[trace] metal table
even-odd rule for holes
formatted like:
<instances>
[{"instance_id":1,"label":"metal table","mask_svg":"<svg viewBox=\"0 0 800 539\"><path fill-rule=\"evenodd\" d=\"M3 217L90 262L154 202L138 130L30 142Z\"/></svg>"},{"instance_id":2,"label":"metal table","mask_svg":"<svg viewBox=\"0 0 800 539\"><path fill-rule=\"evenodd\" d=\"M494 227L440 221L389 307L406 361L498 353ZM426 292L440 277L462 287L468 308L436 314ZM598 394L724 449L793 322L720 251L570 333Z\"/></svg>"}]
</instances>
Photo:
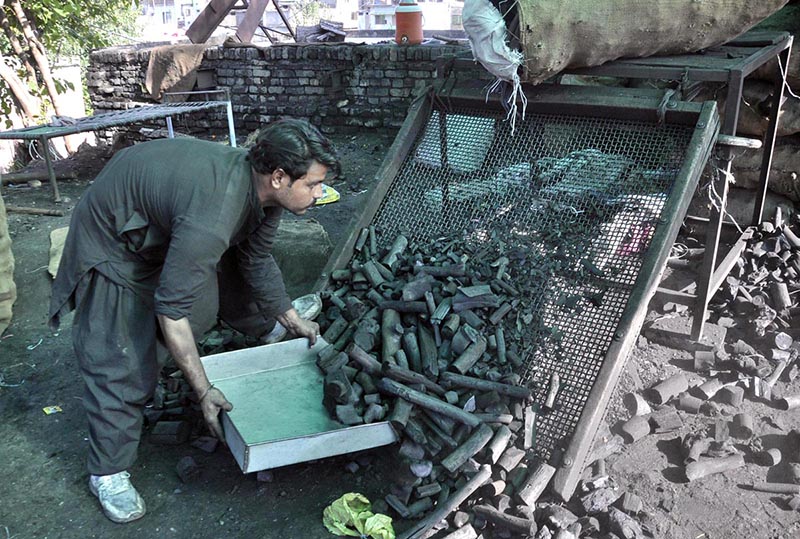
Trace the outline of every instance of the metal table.
<instances>
[{"instance_id":1,"label":"metal table","mask_svg":"<svg viewBox=\"0 0 800 539\"><path fill-rule=\"evenodd\" d=\"M747 33L724 45L693 54L618 60L597 67L571 70L564 72L579 75L643 79L662 79L686 82L718 82L727 84L726 104L720 128L721 135L736 136L744 80L758 68L777 57L785 70L788 65L793 37L785 32L752 31ZM696 293L692 294L660 288L659 292L683 303L694 301L693 323L691 338L697 341L701 339L710 299L723 283L744 249L752 232L750 227L744 230L721 262L717 263L720 247L720 239L729 188L727 177L731 167L730 149L722 148L722 156L726 163L723 174L714 180L714 186L721 199L720 209L712 208L707 231L705 255L699 275ZM760 179L755 199L751 226L757 226L761 223L778 125L778 112L783 101L785 81L785 72L774 80L774 98L770 114L770 122L763 140Z\"/></svg>"},{"instance_id":2,"label":"metal table","mask_svg":"<svg viewBox=\"0 0 800 539\"><path fill-rule=\"evenodd\" d=\"M150 120L165 118L168 131L169 138L173 138L172 116L220 107L226 108L230 140L231 146L235 147L236 143L231 103L229 99L217 101L205 101L144 105L130 109L110 112L77 119L71 125L57 125L49 124L8 131L0 132L0 139L38 141L42 147L55 202L60 202L61 199L48 147L48 139L85 132ZM206 91L200 93L219 93ZM196 92L187 92L182 94L192 94Z\"/></svg>"}]
</instances>

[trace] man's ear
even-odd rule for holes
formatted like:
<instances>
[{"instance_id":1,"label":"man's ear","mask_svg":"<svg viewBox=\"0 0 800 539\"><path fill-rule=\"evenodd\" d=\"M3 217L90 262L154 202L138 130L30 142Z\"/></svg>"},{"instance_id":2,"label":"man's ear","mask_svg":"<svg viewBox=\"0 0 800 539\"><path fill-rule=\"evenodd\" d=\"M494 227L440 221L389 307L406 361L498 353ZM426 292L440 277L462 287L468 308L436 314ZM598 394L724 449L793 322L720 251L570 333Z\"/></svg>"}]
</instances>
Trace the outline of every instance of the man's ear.
<instances>
[{"instance_id":1,"label":"man's ear","mask_svg":"<svg viewBox=\"0 0 800 539\"><path fill-rule=\"evenodd\" d=\"M271 187L275 189L279 189L283 180L288 177L283 169L277 167L272 173L270 177L270 183Z\"/></svg>"}]
</instances>

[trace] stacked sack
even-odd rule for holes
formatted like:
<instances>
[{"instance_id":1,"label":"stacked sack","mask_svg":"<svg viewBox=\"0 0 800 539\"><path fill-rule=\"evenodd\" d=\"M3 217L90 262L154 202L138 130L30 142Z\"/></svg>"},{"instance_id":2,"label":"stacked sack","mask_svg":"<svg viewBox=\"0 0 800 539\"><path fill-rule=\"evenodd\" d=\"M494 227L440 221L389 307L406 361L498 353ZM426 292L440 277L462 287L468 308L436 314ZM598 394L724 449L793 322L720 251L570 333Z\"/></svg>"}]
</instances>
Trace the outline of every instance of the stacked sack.
<instances>
[{"instance_id":1,"label":"stacked sack","mask_svg":"<svg viewBox=\"0 0 800 539\"><path fill-rule=\"evenodd\" d=\"M8 228L7 217L3 200L2 195L0 195L0 334L3 333L10 323L12 312L12 306L16 298L16 287L13 279L14 267L14 259L11 250L11 241Z\"/></svg>"}]
</instances>

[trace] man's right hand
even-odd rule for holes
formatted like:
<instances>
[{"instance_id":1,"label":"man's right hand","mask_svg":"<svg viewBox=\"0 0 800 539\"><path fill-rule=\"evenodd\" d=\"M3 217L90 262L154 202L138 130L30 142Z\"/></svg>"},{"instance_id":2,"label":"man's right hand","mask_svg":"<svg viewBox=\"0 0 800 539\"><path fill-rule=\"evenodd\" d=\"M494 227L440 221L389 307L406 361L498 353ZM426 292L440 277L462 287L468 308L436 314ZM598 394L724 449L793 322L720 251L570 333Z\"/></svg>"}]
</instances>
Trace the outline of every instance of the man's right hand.
<instances>
[{"instance_id":1,"label":"man's right hand","mask_svg":"<svg viewBox=\"0 0 800 539\"><path fill-rule=\"evenodd\" d=\"M212 387L206 394L200 402L201 409L205 420L212 433L220 440L224 443L225 441L224 434L219 417L220 411L224 410L228 412L232 410L233 406L219 389Z\"/></svg>"}]
</instances>

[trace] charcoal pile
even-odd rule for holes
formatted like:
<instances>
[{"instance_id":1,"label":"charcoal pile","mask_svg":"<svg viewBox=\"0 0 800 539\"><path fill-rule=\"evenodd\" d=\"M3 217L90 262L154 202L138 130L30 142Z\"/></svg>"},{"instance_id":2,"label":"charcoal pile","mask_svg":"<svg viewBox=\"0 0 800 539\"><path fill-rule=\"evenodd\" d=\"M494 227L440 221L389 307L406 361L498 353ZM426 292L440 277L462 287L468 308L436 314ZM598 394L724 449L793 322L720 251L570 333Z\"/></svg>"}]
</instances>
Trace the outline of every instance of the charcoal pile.
<instances>
[{"instance_id":1,"label":"charcoal pile","mask_svg":"<svg viewBox=\"0 0 800 539\"><path fill-rule=\"evenodd\" d=\"M534 304L514 286L525 266L517 266L519 254L497 248L498 242L476 249L461 240L441 238L430 245L414 245L402 234L380 246L374 227L362 230L349 267L334 271L323 294L324 308L319 320L325 341L330 344L319 352L317 364L325 374L324 404L334 418L347 426L388 420L401 437L393 483L387 487L386 499L373 505L381 512L385 503L398 517L416 521L400 537L578 537L582 525L602 529L596 515L602 512L603 528L642 529L627 522L628 513L611 506L616 490L602 481L604 493L582 520L560 505L538 503L556 469L535 452L537 421L559 407L559 393L564 388L557 372L544 373L545 386L538 392L531 381L524 388L519 372L525 364L526 347L520 346L527 326L541 327ZM539 331L537 344L553 347L558 340L553 331Z\"/></svg>"},{"instance_id":2,"label":"charcoal pile","mask_svg":"<svg viewBox=\"0 0 800 539\"><path fill-rule=\"evenodd\" d=\"M800 315L800 303L797 295L800 289L800 222L793 225L783 220L782 213L779 209L772 220L763 222L754 232L740 258L719 293L715 296L716 310L724 324L731 324L734 316L747 319L749 328L756 337L764 337L768 334L786 330L793 327L791 319Z\"/></svg>"}]
</instances>

